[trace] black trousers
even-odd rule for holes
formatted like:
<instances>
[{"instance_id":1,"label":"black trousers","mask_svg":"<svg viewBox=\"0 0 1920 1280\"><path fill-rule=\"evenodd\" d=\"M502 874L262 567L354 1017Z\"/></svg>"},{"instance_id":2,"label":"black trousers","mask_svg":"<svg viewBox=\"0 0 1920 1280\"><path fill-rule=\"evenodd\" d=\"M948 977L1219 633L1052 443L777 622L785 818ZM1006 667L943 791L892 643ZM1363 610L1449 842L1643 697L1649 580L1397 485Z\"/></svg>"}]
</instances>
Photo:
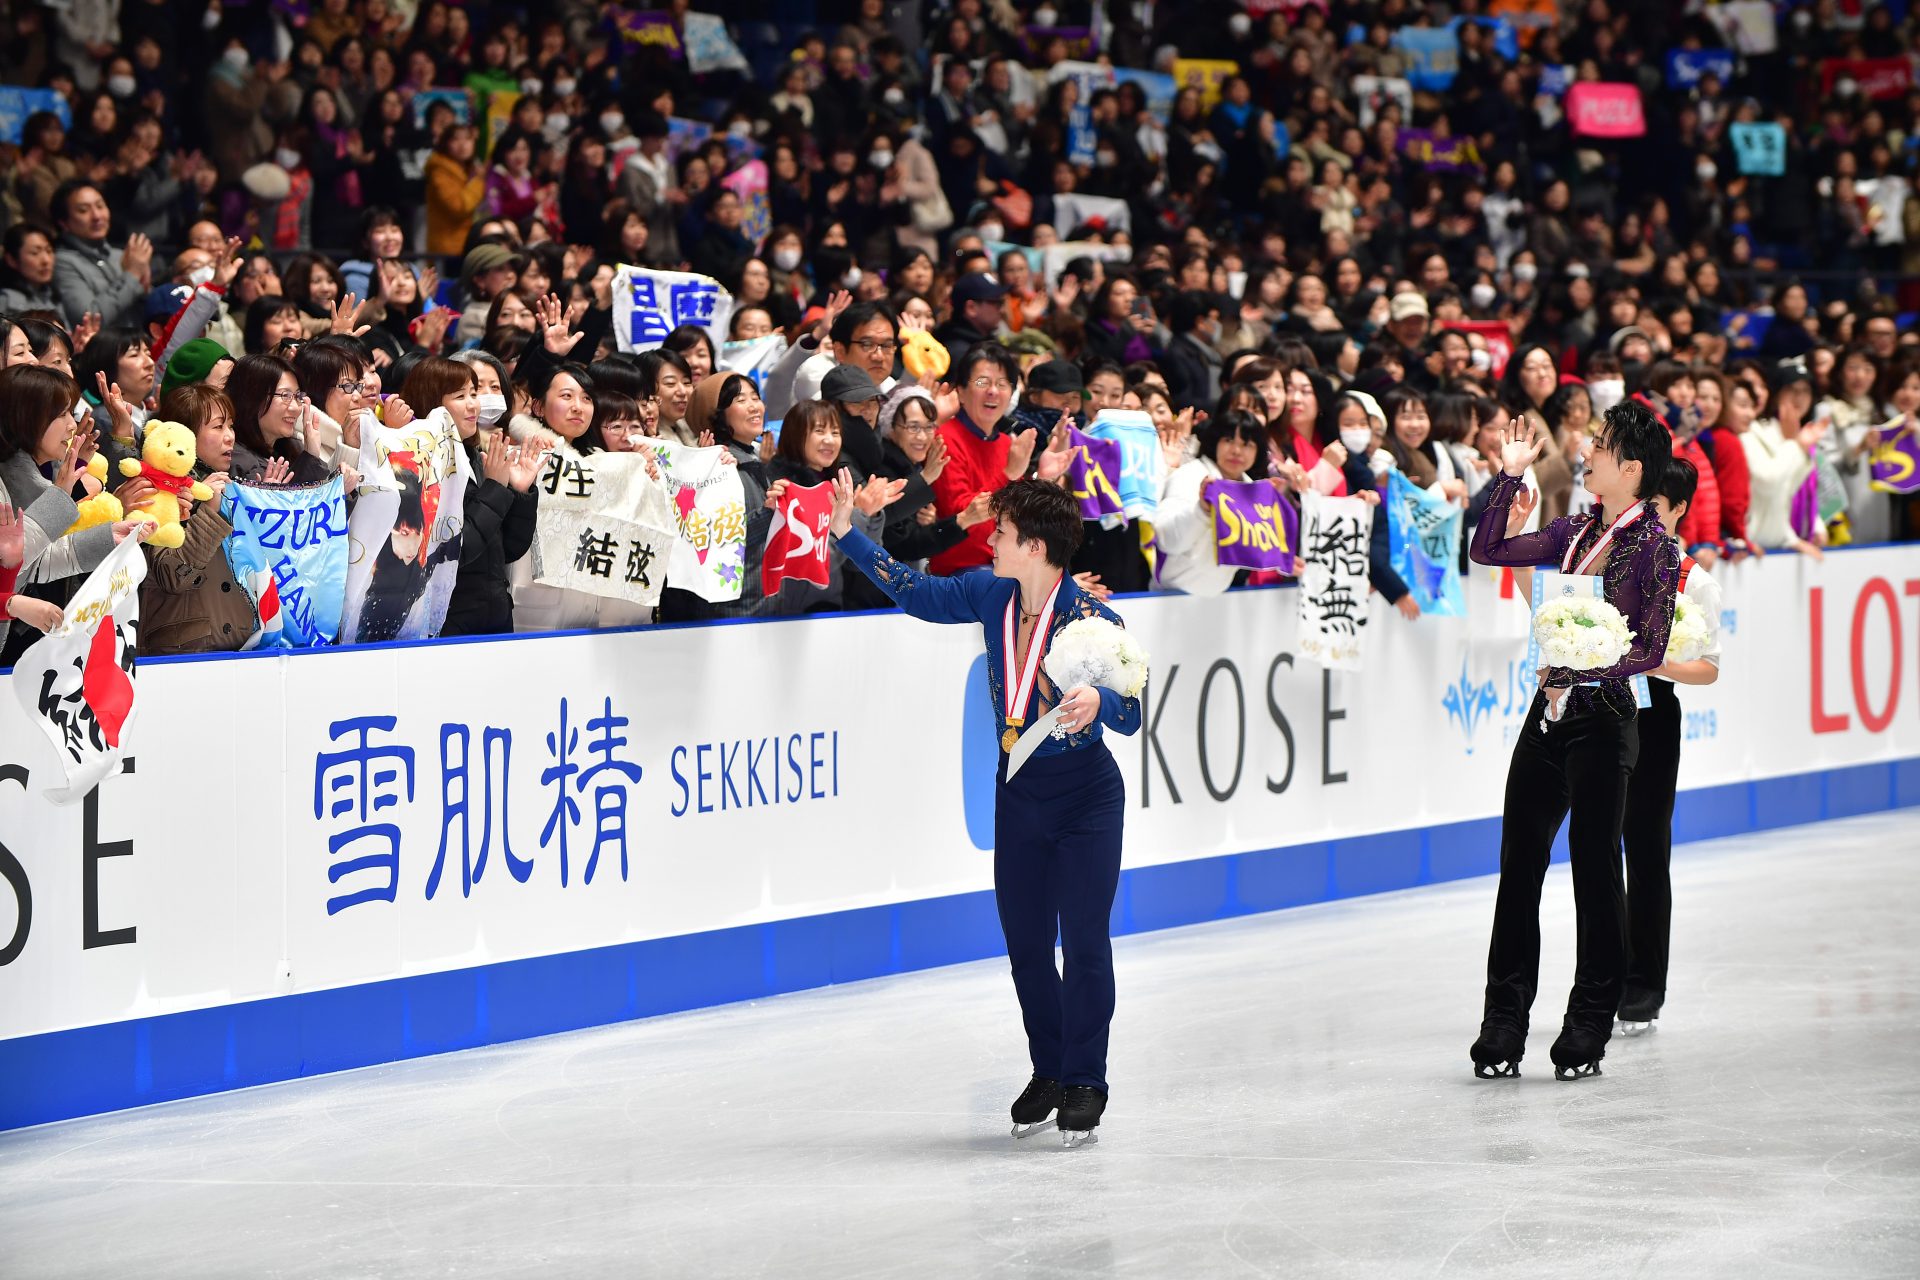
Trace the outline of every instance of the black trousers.
<instances>
[{"instance_id":1,"label":"black trousers","mask_svg":"<svg viewBox=\"0 0 1920 1280\"><path fill-rule=\"evenodd\" d=\"M1526 1030L1538 980L1540 942L1539 901L1555 835L1570 813L1569 845L1577 918L1577 962L1566 1017L1606 1038L1620 999L1626 956L1620 841L1629 778L1637 756L1636 722L1604 709L1572 713L1542 729L1546 697L1537 693L1513 753L1505 796L1499 882L1489 955L1485 1010L1487 1018Z\"/></svg>"},{"instance_id":2,"label":"black trousers","mask_svg":"<svg viewBox=\"0 0 1920 1280\"><path fill-rule=\"evenodd\" d=\"M1673 683L1654 678L1649 680L1651 706L1638 714L1639 756L1629 782L1622 832L1625 851L1628 960L1624 986L1664 996L1667 978L1672 905L1670 877L1671 832L1681 745L1682 713Z\"/></svg>"},{"instance_id":3,"label":"black trousers","mask_svg":"<svg viewBox=\"0 0 1920 1280\"><path fill-rule=\"evenodd\" d=\"M1118 766L1103 743L1029 760L1012 782L999 783L996 798L995 896L1035 1074L1071 1085L1093 1085L1104 1090L1109 1028L1116 1002L1109 923L1120 871L1124 786ZM1064 976L1055 961L1056 936L1063 952Z\"/></svg>"}]
</instances>

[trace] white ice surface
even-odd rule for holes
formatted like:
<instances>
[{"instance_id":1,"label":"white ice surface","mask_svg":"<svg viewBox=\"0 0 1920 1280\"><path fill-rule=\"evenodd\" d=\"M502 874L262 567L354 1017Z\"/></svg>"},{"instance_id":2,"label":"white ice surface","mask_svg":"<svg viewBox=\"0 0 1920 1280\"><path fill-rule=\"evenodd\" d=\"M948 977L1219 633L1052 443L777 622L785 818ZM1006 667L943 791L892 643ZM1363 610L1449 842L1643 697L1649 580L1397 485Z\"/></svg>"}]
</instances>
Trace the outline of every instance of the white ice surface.
<instances>
[{"instance_id":1,"label":"white ice surface","mask_svg":"<svg viewBox=\"0 0 1920 1280\"><path fill-rule=\"evenodd\" d=\"M0 1136L0 1274L9 1277L517 1276L1146 1277L1295 1275L1916 1276L1920 1263L1920 813L1908 811L1689 847L1677 855L1675 965L1666 1014L1651 1038L1613 1041L1600 1079L1558 1083L1546 1059L1572 970L1572 904L1564 867L1547 879L1543 989L1520 1081L1475 1081L1468 1067L1494 886L1491 878L1125 939L1119 943L1111 1105L1097 1147L1062 1153L1052 1135L1012 1142L1005 1109L1028 1075L1009 978L1000 960L343 1074Z\"/></svg>"}]
</instances>

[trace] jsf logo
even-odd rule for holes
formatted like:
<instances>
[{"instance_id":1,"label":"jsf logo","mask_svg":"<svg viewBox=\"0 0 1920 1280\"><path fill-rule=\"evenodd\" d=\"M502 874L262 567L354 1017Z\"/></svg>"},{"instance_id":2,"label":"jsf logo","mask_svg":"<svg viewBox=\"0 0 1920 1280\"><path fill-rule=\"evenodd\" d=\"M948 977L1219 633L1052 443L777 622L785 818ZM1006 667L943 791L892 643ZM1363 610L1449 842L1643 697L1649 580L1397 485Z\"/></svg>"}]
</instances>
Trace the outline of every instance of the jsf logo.
<instances>
[{"instance_id":1,"label":"jsf logo","mask_svg":"<svg viewBox=\"0 0 1920 1280\"><path fill-rule=\"evenodd\" d=\"M1468 674L1464 656L1460 674L1455 682L1444 690L1441 700L1450 720L1458 725L1466 740L1466 750L1469 755L1473 754L1475 733L1480 723L1500 707L1500 699L1493 681L1473 682Z\"/></svg>"}]
</instances>

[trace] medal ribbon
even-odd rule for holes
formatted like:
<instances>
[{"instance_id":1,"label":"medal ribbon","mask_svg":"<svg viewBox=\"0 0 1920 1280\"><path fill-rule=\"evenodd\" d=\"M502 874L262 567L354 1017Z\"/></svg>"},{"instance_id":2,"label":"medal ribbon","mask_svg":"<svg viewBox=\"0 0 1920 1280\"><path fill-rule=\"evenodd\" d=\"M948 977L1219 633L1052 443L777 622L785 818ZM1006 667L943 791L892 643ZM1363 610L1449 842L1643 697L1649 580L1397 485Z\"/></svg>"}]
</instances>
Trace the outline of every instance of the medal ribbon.
<instances>
[{"instance_id":1,"label":"medal ribbon","mask_svg":"<svg viewBox=\"0 0 1920 1280\"><path fill-rule=\"evenodd\" d=\"M1581 539L1577 538L1570 545L1563 560L1562 571L1585 575L1606 554L1617 531L1639 518L1644 511L1644 503L1636 502L1610 524L1589 553L1582 559L1577 570L1572 565Z\"/></svg>"},{"instance_id":2,"label":"medal ribbon","mask_svg":"<svg viewBox=\"0 0 1920 1280\"><path fill-rule=\"evenodd\" d=\"M1032 636L1025 662L1016 682L1014 669L1017 635L1016 613L1021 599L1017 586L1003 620L1005 676L1006 722L1010 728L1019 726L1024 720L1024 713L1036 682L1049 628L1041 622L1050 618L1065 576L1064 571L1043 605Z\"/></svg>"}]
</instances>

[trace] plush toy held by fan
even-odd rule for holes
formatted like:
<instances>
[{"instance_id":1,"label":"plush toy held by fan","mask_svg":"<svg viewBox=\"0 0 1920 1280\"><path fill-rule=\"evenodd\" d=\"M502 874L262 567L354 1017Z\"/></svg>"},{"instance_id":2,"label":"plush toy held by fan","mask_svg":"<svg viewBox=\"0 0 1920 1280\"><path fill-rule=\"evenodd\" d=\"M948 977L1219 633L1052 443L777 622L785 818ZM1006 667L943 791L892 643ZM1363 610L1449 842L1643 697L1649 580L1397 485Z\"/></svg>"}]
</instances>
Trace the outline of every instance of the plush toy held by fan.
<instances>
[{"instance_id":1,"label":"plush toy held by fan","mask_svg":"<svg viewBox=\"0 0 1920 1280\"><path fill-rule=\"evenodd\" d=\"M901 331L900 336L902 362L910 376L917 380L925 379L929 374L936 379L946 376L951 364L949 351L926 330L910 329Z\"/></svg>"},{"instance_id":2,"label":"plush toy held by fan","mask_svg":"<svg viewBox=\"0 0 1920 1280\"><path fill-rule=\"evenodd\" d=\"M177 548L184 544L184 532L180 523L179 497L184 494L196 501L210 501L212 490L191 477L197 456L193 430L180 423L160 421L147 425L143 442L141 460L123 459L119 467L124 477L142 476L152 484L156 492L132 513L157 526L147 541L151 546Z\"/></svg>"},{"instance_id":3,"label":"plush toy held by fan","mask_svg":"<svg viewBox=\"0 0 1920 1280\"><path fill-rule=\"evenodd\" d=\"M90 528L119 521L124 515L122 505L115 496L105 491L104 484L107 473L107 464L104 457L96 453L87 464L86 473L95 483L90 489L92 495L78 502L78 519L64 534L71 534Z\"/></svg>"}]
</instances>

